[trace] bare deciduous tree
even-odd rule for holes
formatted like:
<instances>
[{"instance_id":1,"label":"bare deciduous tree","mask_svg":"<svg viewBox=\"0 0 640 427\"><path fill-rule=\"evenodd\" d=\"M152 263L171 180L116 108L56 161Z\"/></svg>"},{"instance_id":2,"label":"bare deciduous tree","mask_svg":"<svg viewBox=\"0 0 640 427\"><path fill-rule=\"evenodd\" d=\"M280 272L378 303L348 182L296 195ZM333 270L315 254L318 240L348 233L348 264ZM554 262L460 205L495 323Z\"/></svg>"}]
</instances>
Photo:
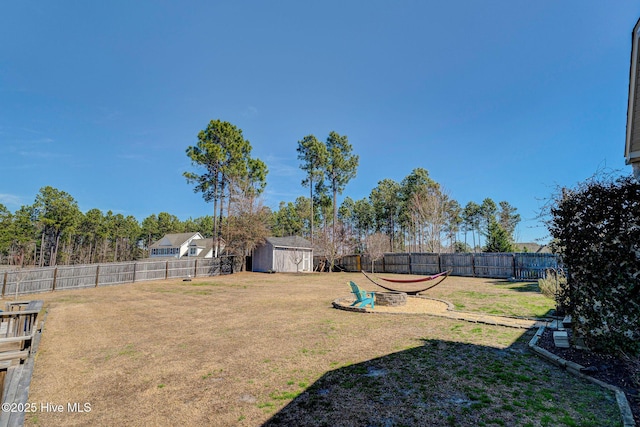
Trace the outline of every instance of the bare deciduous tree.
<instances>
[{"instance_id":1,"label":"bare deciduous tree","mask_svg":"<svg viewBox=\"0 0 640 427\"><path fill-rule=\"evenodd\" d=\"M269 216L269 212L267 208L263 206L259 199L253 197L235 196L230 207L230 215L228 219L228 243L229 249L234 253L241 256L249 255L254 248L264 242L269 230L267 225Z\"/></svg>"},{"instance_id":2,"label":"bare deciduous tree","mask_svg":"<svg viewBox=\"0 0 640 427\"><path fill-rule=\"evenodd\" d=\"M442 245L442 236L447 220L447 213L449 198L447 194L438 188L431 188L425 187L422 191L418 191L413 194L410 200L410 210L415 218L425 240L426 246L426 250L432 252L440 252Z\"/></svg>"},{"instance_id":3,"label":"bare deciduous tree","mask_svg":"<svg viewBox=\"0 0 640 427\"><path fill-rule=\"evenodd\" d=\"M375 233L368 236L365 241L366 245L367 254L371 260L371 272L374 273L374 263L379 260L383 258L385 251L389 246L390 240L388 236L382 233Z\"/></svg>"}]
</instances>

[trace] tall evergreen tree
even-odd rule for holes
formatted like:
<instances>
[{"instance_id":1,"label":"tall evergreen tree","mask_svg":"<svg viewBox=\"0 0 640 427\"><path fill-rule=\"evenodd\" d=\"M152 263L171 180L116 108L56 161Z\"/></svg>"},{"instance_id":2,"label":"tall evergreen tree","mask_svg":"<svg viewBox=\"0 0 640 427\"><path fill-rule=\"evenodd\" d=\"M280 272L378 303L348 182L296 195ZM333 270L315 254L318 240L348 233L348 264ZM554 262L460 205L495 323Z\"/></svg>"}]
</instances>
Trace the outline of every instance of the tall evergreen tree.
<instances>
[{"instance_id":1,"label":"tall evergreen tree","mask_svg":"<svg viewBox=\"0 0 640 427\"><path fill-rule=\"evenodd\" d=\"M327 146L322 143L313 135L308 135L298 142L298 159L302 162L300 168L308 174L302 182L302 186L308 186L310 190L310 235L312 245L314 240L314 196L313 192L314 188L314 184L322 180L328 157Z\"/></svg>"},{"instance_id":2,"label":"tall evergreen tree","mask_svg":"<svg viewBox=\"0 0 640 427\"><path fill-rule=\"evenodd\" d=\"M214 219L215 253L218 255L222 236L222 226L224 207L224 199L228 198L227 211L230 207L232 192L239 187L242 191L261 192L265 184L267 169L264 163L251 157L251 145L249 141L244 139L241 129L227 122L216 120L211 120L206 128L198 133L198 143L194 146L189 146L186 151L187 155L191 160L192 164L203 172L183 172L188 183L195 184L194 192L201 192L205 201L214 203Z\"/></svg>"},{"instance_id":3,"label":"tall evergreen tree","mask_svg":"<svg viewBox=\"0 0 640 427\"><path fill-rule=\"evenodd\" d=\"M489 222L487 229L486 246L485 244L484 252L512 252L513 248L510 237L507 232L494 218L489 218Z\"/></svg>"},{"instance_id":4,"label":"tall evergreen tree","mask_svg":"<svg viewBox=\"0 0 640 427\"><path fill-rule=\"evenodd\" d=\"M498 222L507 233L511 239L512 243L515 242L515 229L521 218L519 214L516 213L517 209L504 200L499 203L500 210L498 214Z\"/></svg>"},{"instance_id":5,"label":"tall evergreen tree","mask_svg":"<svg viewBox=\"0 0 640 427\"><path fill-rule=\"evenodd\" d=\"M333 237L336 233L337 211L337 195L342 193L347 183L356 176L357 169L359 162L359 156L352 153L353 149L346 136L340 136L336 131L331 131L326 141L327 153L328 154L325 170L328 185L333 195Z\"/></svg>"},{"instance_id":6,"label":"tall evergreen tree","mask_svg":"<svg viewBox=\"0 0 640 427\"><path fill-rule=\"evenodd\" d=\"M400 211L401 194L400 193L401 188L399 183L391 179L384 179L378 182L378 186L371 191L370 198L375 215L376 225L376 230L385 230L387 235L390 237L389 242L390 246L389 250L393 252L395 245L395 233Z\"/></svg>"},{"instance_id":7,"label":"tall evergreen tree","mask_svg":"<svg viewBox=\"0 0 640 427\"><path fill-rule=\"evenodd\" d=\"M49 186L42 187L36 198L35 204L36 216L41 226L43 247L41 247L41 258L45 264L47 262L43 255L49 254L48 261L48 265L52 266L56 264L60 240L63 234L73 232L80 218L80 213L77 203L72 196L65 192Z\"/></svg>"},{"instance_id":8,"label":"tall evergreen tree","mask_svg":"<svg viewBox=\"0 0 640 427\"><path fill-rule=\"evenodd\" d=\"M466 204L463 210L461 215L465 230L470 230L472 234L473 248L474 253L477 247L476 242L476 234L478 234L478 245L479 243L479 232L480 228L481 208L477 203L471 201Z\"/></svg>"}]
</instances>

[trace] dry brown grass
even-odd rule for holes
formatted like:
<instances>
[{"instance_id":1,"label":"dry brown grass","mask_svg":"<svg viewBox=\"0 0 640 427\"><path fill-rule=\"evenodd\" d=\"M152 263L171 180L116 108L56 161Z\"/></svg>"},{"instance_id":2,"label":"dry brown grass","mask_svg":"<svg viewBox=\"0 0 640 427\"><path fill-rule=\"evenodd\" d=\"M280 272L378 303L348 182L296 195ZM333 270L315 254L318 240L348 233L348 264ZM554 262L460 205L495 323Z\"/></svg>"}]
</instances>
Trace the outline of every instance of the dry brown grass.
<instances>
[{"instance_id":1,"label":"dry brown grass","mask_svg":"<svg viewBox=\"0 0 640 427\"><path fill-rule=\"evenodd\" d=\"M397 424L422 425L416 419L432 419L431 425L462 425L505 413L504 405L516 406L516 421L505 425L542 425L549 408L563 408L558 414L582 421L615 416L615 403L596 387L580 381L521 351L522 330L475 324L431 316L373 315L341 311L330 307L333 299L349 296L348 279L374 291L359 274L273 274L243 273L220 277L140 283L32 296L44 300L48 313L32 380L29 401L38 405L45 402L66 405L70 402L90 403L91 412L79 413L39 411L26 417L26 425L158 426L163 425L261 425L281 410L282 425L322 425L383 425L389 418ZM479 303L465 291L496 293L496 281L451 277L428 296L460 299L452 302L468 306ZM486 362L507 357L510 369L523 369L523 383L517 386L481 380ZM399 392L416 405L403 401L396 412L382 416L386 403L364 401L368 397L392 392L391 380L406 387ZM519 407L527 394L554 389L554 393L541 408ZM440 400L410 390L409 382L418 390L437 391ZM353 410L355 405L371 407L374 419ZM368 384L364 390L348 388L345 384L360 383L359 378ZM384 367L380 376L369 369L374 362ZM578 394L584 390L578 409L571 409ZM539 293L528 297L543 298Z\"/></svg>"}]
</instances>

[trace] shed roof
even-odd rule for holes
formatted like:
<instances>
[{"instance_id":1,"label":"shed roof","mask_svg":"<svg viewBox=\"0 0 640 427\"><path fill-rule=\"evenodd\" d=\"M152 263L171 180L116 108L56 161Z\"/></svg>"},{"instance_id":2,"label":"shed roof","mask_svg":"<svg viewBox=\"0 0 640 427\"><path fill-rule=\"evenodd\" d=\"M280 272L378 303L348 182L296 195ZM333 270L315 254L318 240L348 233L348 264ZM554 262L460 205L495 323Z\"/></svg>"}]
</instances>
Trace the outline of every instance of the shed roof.
<instances>
[{"instance_id":1,"label":"shed roof","mask_svg":"<svg viewBox=\"0 0 640 427\"><path fill-rule=\"evenodd\" d=\"M265 240L274 246L281 247L297 248L312 249L311 243L307 240L301 237L297 236L289 236L285 237L267 237Z\"/></svg>"}]
</instances>

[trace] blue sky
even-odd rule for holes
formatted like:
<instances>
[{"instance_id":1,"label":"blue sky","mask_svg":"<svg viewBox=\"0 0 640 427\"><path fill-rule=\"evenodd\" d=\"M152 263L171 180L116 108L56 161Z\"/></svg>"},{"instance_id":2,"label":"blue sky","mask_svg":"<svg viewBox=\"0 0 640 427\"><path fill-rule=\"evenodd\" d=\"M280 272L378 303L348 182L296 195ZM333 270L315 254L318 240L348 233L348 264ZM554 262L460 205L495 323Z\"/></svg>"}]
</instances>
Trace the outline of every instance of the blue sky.
<instances>
[{"instance_id":1,"label":"blue sky","mask_svg":"<svg viewBox=\"0 0 640 427\"><path fill-rule=\"evenodd\" d=\"M270 171L264 201L271 208L309 192L299 184L303 177L296 154L297 141L311 133L323 141L332 130L347 136L360 160L357 177L348 184L342 196L363 199L384 177L400 181L416 167L425 168L461 205L486 198L512 203L523 217L516 236L523 242L546 238L546 229L536 218L545 200L560 186L572 186L605 169L629 175L630 167L624 165L624 152L631 31L640 14L640 3L631 0L449 1L210 1L18 1L0 3L0 202L11 211L32 203L41 187L52 186L73 196L83 212L93 208L142 218L165 211L184 219L210 214L212 209L181 175L192 168L184 151L211 119L222 119L239 127Z\"/></svg>"}]
</instances>

